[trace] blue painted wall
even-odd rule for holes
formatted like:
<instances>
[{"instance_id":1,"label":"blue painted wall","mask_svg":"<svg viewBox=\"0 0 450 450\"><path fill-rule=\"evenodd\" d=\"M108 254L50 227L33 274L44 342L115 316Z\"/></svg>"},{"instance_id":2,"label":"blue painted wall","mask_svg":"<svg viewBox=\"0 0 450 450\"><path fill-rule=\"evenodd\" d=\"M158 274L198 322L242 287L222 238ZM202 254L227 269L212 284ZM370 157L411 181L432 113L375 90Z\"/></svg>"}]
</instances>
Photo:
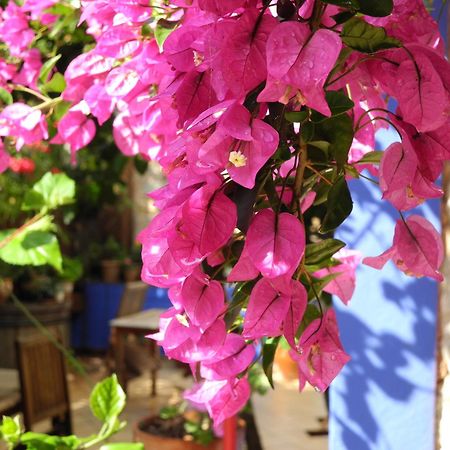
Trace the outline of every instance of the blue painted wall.
<instances>
[{"instance_id":1,"label":"blue painted wall","mask_svg":"<svg viewBox=\"0 0 450 450\"><path fill-rule=\"evenodd\" d=\"M331 404L329 446L330 450L434 450L434 431L436 368L436 333L438 286L434 281L407 277L389 262L382 272L363 266L358 271L358 283L354 298L349 307L342 306L338 299L334 300L344 347L353 358L333 384L330 393ZM388 205L380 206L380 193L378 187L368 182L355 181L350 184L355 203L353 215L345 222L337 237L349 243L350 247L358 248L366 255L377 255L391 245L394 226L399 214ZM434 201L418 210L439 229L439 202ZM378 148L383 149L396 137L386 133L379 136ZM447 13L444 9L440 25L442 34L447 38L446 21ZM435 18L441 8L442 2L435 1Z\"/></svg>"}]
</instances>

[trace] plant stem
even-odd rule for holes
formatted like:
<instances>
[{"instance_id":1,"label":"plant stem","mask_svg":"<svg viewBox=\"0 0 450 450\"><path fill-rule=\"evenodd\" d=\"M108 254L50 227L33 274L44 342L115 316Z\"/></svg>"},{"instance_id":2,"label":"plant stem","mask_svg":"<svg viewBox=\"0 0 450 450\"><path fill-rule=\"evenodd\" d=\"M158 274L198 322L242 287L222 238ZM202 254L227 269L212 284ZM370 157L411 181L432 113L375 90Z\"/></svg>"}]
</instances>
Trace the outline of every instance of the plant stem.
<instances>
[{"instance_id":1,"label":"plant stem","mask_svg":"<svg viewBox=\"0 0 450 450\"><path fill-rule=\"evenodd\" d=\"M18 298L13 292L11 295L14 304L43 335L48 338L51 343L59 350L60 350L66 359L77 371L80 374L87 380L89 380L89 384L92 384L89 379L88 375L84 367L66 347L60 343L50 331L40 322Z\"/></svg>"},{"instance_id":2,"label":"plant stem","mask_svg":"<svg viewBox=\"0 0 450 450\"><path fill-rule=\"evenodd\" d=\"M299 161L297 166L294 184L293 197L291 207L293 207L295 202L300 198L303 181L304 175L308 157L307 152L307 145L301 142L300 144L299 157ZM294 210L295 212L295 207Z\"/></svg>"},{"instance_id":3,"label":"plant stem","mask_svg":"<svg viewBox=\"0 0 450 450\"><path fill-rule=\"evenodd\" d=\"M10 243L13 239L19 235L29 227L36 223L46 215L43 213L38 213L18 228L14 230L11 234L7 236L1 241L0 242L0 249L4 248L6 245Z\"/></svg>"}]
</instances>

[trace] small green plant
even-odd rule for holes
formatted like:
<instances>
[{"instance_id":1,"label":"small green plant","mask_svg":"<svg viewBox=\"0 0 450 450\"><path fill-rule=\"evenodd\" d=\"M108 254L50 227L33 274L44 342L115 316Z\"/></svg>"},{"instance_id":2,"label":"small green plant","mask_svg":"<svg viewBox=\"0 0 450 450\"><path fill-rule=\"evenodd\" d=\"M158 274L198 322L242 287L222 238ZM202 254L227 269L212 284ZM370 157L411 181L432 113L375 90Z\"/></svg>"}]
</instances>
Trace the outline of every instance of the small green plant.
<instances>
[{"instance_id":1,"label":"small green plant","mask_svg":"<svg viewBox=\"0 0 450 450\"><path fill-rule=\"evenodd\" d=\"M164 407L160 410L159 417L163 423L159 424L162 430L167 430L168 434L171 432L175 434L181 433L183 435L178 437L184 437L188 436L191 440L203 445L207 445L212 442L215 438L212 428L212 420L206 412L201 412L188 407L188 403L184 400L173 405L169 405Z\"/></svg>"},{"instance_id":2,"label":"small green plant","mask_svg":"<svg viewBox=\"0 0 450 450\"><path fill-rule=\"evenodd\" d=\"M14 417L4 416L0 426L0 439L6 443L8 450L80 450L89 448L99 445L126 426L126 422L120 421L119 417L125 406L126 396L117 379L115 374L96 384L90 396L90 407L93 414L102 424L98 433L85 438L74 435L66 436L55 436L42 433L25 432L20 423L18 416ZM107 443L100 446L100 450L144 450L142 443Z\"/></svg>"},{"instance_id":3,"label":"small green plant","mask_svg":"<svg viewBox=\"0 0 450 450\"><path fill-rule=\"evenodd\" d=\"M27 219L19 228L0 230L0 259L9 264L19 266L39 266L50 265L59 272L63 272L63 259L56 233L56 226L54 222L53 211L64 205L73 203L75 194L75 182L64 174L57 174L47 173L25 193L21 207L22 212L31 212L35 214Z\"/></svg>"}]
</instances>

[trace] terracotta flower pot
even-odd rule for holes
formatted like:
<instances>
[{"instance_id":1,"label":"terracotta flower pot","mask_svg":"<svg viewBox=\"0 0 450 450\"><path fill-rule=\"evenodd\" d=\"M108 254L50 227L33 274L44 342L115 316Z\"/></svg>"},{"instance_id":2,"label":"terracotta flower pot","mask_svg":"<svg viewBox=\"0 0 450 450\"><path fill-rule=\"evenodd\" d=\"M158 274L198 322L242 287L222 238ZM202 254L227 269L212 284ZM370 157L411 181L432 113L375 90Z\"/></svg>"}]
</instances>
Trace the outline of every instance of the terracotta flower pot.
<instances>
[{"instance_id":1,"label":"terracotta flower pot","mask_svg":"<svg viewBox=\"0 0 450 450\"><path fill-rule=\"evenodd\" d=\"M217 439L205 446L192 441L190 441L179 438L168 437L160 436L144 431L151 422L155 420L156 416L149 416L137 422L134 426L133 435L134 441L143 443L145 450L223 450L223 439ZM238 441L237 450L242 449L245 438L245 427L244 423L240 423L238 431Z\"/></svg>"},{"instance_id":2,"label":"terracotta flower pot","mask_svg":"<svg viewBox=\"0 0 450 450\"><path fill-rule=\"evenodd\" d=\"M289 350L279 346L275 354L275 363L284 378L285 379L290 381L298 379L298 367L296 363L289 355Z\"/></svg>"},{"instance_id":3,"label":"terracotta flower pot","mask_svg":"<svg viewBox=\"0 0 450 450\"><path fill-rule=\"evenodd\" d=\"M13 290L13 284L12 279L8 278L2 278L4 279L0 279L0 304L1 304L7 301Z\"/></svg>"},{"instance_id":4,"label":"terracotta flower pot","mask_svg":"<svg viewBox=\"0 0 450 450\"><path fill-rule=\"evenodd\" d=\"M124 266L123 270L123 274L125 282L131 282L136 281L140 279L141 267L141 265L137 264L132 264L130 265Z\"/></svg>"},{"instance_id":5,"label":"terracotta flower pot","mask_svg":"<svg viewBox=\"0 0 450 450\"><path fill-rule=\"evenodd\" d=\"M102 260L101 262L102 278L104 282L111 283L115 283L119 282L120 278L120 272L121 266L120 261L116 260Z\"/></svg>"}]
</instances>

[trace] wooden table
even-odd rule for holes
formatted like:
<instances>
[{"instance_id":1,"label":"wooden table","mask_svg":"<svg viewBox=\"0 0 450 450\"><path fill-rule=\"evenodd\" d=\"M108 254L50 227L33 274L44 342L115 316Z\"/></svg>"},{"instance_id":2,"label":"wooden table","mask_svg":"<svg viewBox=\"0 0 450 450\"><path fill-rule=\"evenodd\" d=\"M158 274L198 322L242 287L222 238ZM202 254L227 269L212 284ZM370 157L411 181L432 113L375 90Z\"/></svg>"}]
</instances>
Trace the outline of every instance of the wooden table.
<instances>
[{"instance_id":1,"label":"wooden table","mask_svg":"<svg viewBox=\"0 0 450 450\"><path fill-rule=\"evenodd\" d=\"M159 317L166 310L162 309L152 309L114 319L110 321L111 334L114 353L115 365L119 381L126 392L127 384L127 374L125 362L125 340L128 335L143 336L159 331ZM152 339L148 339L151 367L150 366L151 382L151 395L156 396L156 382L157 372L160 366L159 350L156 342Z\"/></svg>"},{"instance_id":2,"label":"wooden table","mask_svg":"<svg viewBox=\"0 0 450 450\"><path fill-rule=\"evenodd\" d=\"M14 369L8 369L0 368L0 417L5 414L5 415L9 415L18 411L19 406L20 402L20 390L19 377L18 370Z\"/></svg>"}]
</instances>

